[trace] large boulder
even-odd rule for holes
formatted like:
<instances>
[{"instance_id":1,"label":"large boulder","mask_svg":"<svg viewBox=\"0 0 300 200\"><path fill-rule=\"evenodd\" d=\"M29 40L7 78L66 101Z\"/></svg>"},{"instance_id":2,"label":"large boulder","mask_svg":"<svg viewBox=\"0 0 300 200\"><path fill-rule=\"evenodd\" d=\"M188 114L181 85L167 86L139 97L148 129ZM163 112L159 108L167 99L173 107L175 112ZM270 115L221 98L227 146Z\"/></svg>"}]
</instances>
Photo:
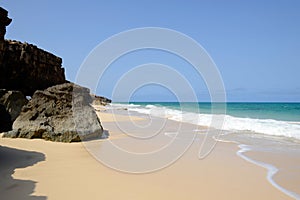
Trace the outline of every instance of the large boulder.
<instances>
[{"instance_id":1,"label":"large boulder","mask_svg":"<svg viewBox=\"0 0 300 200\"><path fill-rule=\"evenodd\" d=\"M28 104L24 106L20 114L13 124L13 130L5 134L4 137L36 138L40 138L53 141L64 142L76 142L88 139L102 136L103 130L99 120L94 110L89 103L93 102L89 93L89 89L70 83L66 83L51 87L43 91L38 90L34 94Z\"/></svg>"},{"instance_id":2,"label":"large boulder","mask_svg":"<svg viewBox=\"0 0 300 200\"><path fill-rule=\"evenodd\" d=\"M18 116L20 113L22 108L28 101L23 94L19 91L9 91L5 89L0 89L0 132L8 131L12 129L12 124Z\"/></svg>"}]
</instances>

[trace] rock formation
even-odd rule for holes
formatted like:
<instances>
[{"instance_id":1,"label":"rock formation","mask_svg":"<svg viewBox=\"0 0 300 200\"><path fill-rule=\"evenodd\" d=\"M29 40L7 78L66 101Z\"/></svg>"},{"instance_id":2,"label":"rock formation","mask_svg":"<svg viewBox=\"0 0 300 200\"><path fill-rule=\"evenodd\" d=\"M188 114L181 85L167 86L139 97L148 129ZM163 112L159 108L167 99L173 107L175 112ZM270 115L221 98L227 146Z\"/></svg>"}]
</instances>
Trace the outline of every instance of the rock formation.
<instances>
[{"instance_id":1,"label":"rock formation","mask_svg":"<svg viewBox=\"0 0 300 200\"><path fill-rule=\"evenodd\" d=\"M21 111L22 108L28 101L22 93L18 91L9 91L4 89L0 89L0 132L12 130L12 124L17 117Z\"/></svg>"},{"instance_id":2,"label":"rock formation","mask_svg":"<svg viewBox=\"0 0 300 200\"><path fill-rule=\"evenodd\" d=\"M62 59L33 45L10 40L4 40L4 36L6 32L6 26L10 24L11 20L7 17L8 13L6 10L0 7L0 88L6 88L0 91L0 132L9 131L4 133L4 137L37 138L42 138L47 140L63 142L75 142L102 136L103 130L95 111L91 106L92 98L89 93L89 89L70 83L65 78L64 70L62 67ZM106 98L94 97L101 102L108 102ZM32 97L28 104L24 95Z\"/></svg>"},{"instance_id":3,"label":"rock formation","mask_svg":"<svg viewBox=\"0 0 300 200\"><path fill-rule=\"evenodd\" d=\"M11 120L14 121L20 113L23 106L28 103L28 101L24 95L19 91L9 91L5 89L0 89L0 104L4 105L6 109L10 115L11 116Z\"/></svg>"},{"instance_id":4,"label":"rock formation","mask_svg":"<svg viewBox=\"0 0 300 200\"><path fill-rule=\"evenodd\" d=\"M8 11L7 11L4 9L0 7L0 41L4 41L4 37L6 32L6 26L8 26L11 22L12 21L9 17L8 19Z\"/></svg>"},{"instance_id":5,"label":"rock formation","mask_svg":"<svg viewBox=\"0 0 300 200\"><path fill-rule=\"evenodd\" d=\"M16 41L4 40L4 38L6 31L6 27L10 24L12 20L6 16L9 14L6 10L0 7L0 77L0 88L4 88L10 90L18 90L22 92L25 96L30 96L37 90L42 90L54 85L61 84L66 82L64 73L64 69L62 67L62 59L33 45Z\"/></svg>"},{"instance_id":6,"label":"rock formation","mask_svg":"<svg viewBox=\"0 0 300 200\"><path fill-rule=\"evenodd\" d=\"M109 103L111 103L111 100L107 98L99 96L92 94L94 95L91 95L93 101L92 102L93 105L104 105L104 106L108 104Z\"/></svg>"},{"instance_id":7,"label":"rock formation","mask_svg":"<svg viewBox=\"0 0 300 200\"><path fill-rule=\"evenodd\" d=\"M5 133L4 137L36 138L40 138L53 141L66 142L76 142L96 137L100 138L102 136L103 130L101 125L94 110L90 104L92 100L88 89L69 83L58 85L49 88L43 91L36 91L32 98L26 106L24 106L19 116L15 121L13 125L13 131Z\"/></svg>"},{"instance_id":8,"label":"rock formation","mask_svg":"<svg viewBox=\"0 0 300 200\"><path fill-rule=\"evenodd\" d=\"M62 67L62 59L31 44L23 43L16 41L7 40L0 42L0 88L3 88L11 90L18 90L27 96L31 96L36 90L42 90L54 85L61 84L66 82L64 73L64 69Z\"/></svg>"}]
</instances>

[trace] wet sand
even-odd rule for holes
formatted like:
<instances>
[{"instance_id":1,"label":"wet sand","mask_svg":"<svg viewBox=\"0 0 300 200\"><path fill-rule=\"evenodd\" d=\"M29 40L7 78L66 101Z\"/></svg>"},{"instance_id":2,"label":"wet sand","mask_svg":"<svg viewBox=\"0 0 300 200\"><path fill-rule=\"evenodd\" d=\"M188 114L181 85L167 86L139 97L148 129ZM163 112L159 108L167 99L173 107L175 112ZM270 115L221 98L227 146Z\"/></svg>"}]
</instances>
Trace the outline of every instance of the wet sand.
<instances>
[{"instance_id":1,"label":"wet sand","mask_svg":"<svg viewBox=\"0 0 300 200\"><path fill-rule=\"evenodd\" d=\"M272 178L276 185L282 189L287 191L285 192L291 193L291 195L298 199L300 198L300 170L299 166L300 160L299 154L287 151L275 152L260 152L253 150L252 151L246 152L245 155L251 159L256 162L265 163L263 164L267 163L270 165L274 167L279 171L277 171Z\"/></svg>"}]
</instances>

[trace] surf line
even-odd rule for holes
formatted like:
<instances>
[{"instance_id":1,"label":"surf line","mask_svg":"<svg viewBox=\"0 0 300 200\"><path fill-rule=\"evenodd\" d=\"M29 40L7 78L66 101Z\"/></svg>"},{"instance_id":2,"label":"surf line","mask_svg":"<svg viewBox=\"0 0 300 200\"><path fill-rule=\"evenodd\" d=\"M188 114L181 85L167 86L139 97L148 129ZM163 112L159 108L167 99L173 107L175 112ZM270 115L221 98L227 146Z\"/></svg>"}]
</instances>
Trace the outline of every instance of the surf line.
<instances>
[{"instance_id":1,"label":"surf line","mask_svg":"<svg viewBox=\"0 0 300 200\"><path fill-rule=\"evenodd\" d=\"M273 180L273 176L279 171L276 167L270 164L265 163L260 161L256 161L244 155L245 152L251 151L251 150L250 146L242 144L238 145L238 146L240 149L236 154L243 159L251 163L264 168L267 169L267 179L271 184L273 186L277 189L289 196L295 199L300 199L300 195L297 194L284 188L278 184Z\"/></svg>"}]
</instances>

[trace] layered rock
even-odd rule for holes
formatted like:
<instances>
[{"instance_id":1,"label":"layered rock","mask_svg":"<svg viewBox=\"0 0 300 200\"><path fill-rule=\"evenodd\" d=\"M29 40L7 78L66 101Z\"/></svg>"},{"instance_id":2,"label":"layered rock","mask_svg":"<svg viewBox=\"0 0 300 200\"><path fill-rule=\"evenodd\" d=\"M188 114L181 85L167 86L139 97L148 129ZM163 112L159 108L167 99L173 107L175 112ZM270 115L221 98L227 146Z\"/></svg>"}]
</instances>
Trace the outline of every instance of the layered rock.
<instances>
[{"instance_id":1,"label":"layered rock","mask_svg":"<svg viewBox=\"0 0 300 200\"><path fill-rule=\"evenodd\" d=\"M66 83L51 87L43 91L36 91L27 105L24 106L20 114L13 124L13 130L5 134L4 137L36 138L40 138L53 141L66 142L76 142L88 139L102 136L103 130L101 125L94 110L89 103L93 102L89 93L89 89L78 86L71 83Z\"/></svg>"},{"instance_id":2,"label":"layered rock","mask_svg":"<svg viewBox=\"0 0 300 200\"><path fill-rule=\"evenodd\" d=\"M42 90L54 85L61 84L66 82L64 71L62 67L62 59L31 44L23 43L16 41L6 40L0 42L0 88L3 88L11 90L18 90L27 96L31 96L36 90Z\"/></svg>"},{"instance_id":3,"label":"layered rock","mask_svg":"<svg viewBox=\"0 0 300 200\"><path fill-rule=\"evenodd\" d=\"M19 91L9 91L4 89L0 89L0 132L2 132L12 130L12 124L13 122L17 117L21 111L22 108L28 101L23 94Z\"/></svg>"},{"instance_id":4,"label":"layered rock","mask_svg":"<svg viewBox=\"0 0 300 200\"><path fill-rule=\"evenodd\" d=\"M8 16L8 12L4 9L0 7L0 88L4 88L10 90L16 90L20 91L27 96L31 96L36 90L40 90L48 88L48 87L66 82L64 73L64 69L62 67L62 59L33 45L16 41L4 40L4 38L6 31L6 27L11 23L11 19Z\"/></svg>"}]
</instances>

